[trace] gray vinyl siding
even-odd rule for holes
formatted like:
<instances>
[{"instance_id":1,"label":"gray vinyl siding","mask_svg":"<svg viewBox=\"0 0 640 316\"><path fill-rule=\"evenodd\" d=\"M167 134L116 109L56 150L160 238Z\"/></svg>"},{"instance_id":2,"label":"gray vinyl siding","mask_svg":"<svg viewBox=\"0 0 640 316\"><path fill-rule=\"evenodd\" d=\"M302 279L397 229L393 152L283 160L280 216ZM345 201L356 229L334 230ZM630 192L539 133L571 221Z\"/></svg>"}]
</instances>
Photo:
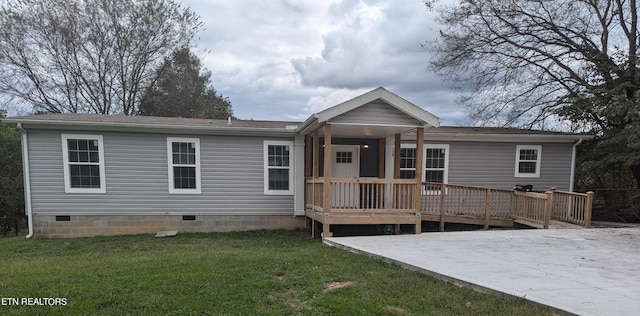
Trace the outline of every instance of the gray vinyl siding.
<instances>
[{"instance_id":1,"label":"gray vinyl siding","mask_svg":"<svg viewBox=\"0 0 640 316\"><path fill-rule=\"evenodd\" d=\"M423 126L419 121L390 105L383 103L369 103L331 119L331 122L336 123L353 123L358 124L381 125L419 126Z\"/></svg>"},{"instance_id":2,"label":"gray vinyl siding","mask_svg":"<svg viewBox=\"0 0 640 316\"><path fill-rule=\"evenodd\" d=\"M144 214L271 215L293 215L293 195L264 195L263 138L251 137L166 135L145 133L91 132L69 132L38 130L28 130L33 211L37 214L79 215L84 214ZM64 187L61 133L103 135L106 179L106 194L65 193ZM168 194L167 137L200 138L201 194ZM265 138L271 140L293 140L278 138Z\"/></svg>"},{"instance_id":3,"label":"gray vinyl siding","mask_svg":"<svg viewBox=\"0 0 640 316\"><path fill-rule=\"evenodd\" d=\"M464 185L511 189L517 184L531 184L536 191L546 190L552 187L562 190L568 190L570 184L572 143L517 143L495 142L443 142L427 141L431 144L449 144L449 158L448 183ZM516 145L542 145L542 152L539 178L529 178L515 177Z\"/></svg>"}]
</instances>

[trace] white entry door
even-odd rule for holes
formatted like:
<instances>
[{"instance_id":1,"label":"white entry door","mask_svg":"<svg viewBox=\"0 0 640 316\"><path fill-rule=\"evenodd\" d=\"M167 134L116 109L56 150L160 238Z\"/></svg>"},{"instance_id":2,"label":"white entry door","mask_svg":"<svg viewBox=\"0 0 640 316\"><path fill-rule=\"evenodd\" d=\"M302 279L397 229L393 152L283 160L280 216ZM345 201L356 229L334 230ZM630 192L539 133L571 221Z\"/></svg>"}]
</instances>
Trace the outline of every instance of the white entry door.
<instances>
[{"instance_id":1,"label":"white entry door","mask_svg":"<svg viewBox=\"0 0 640 316\"><path fill-rule=\"evenodd\" d=\"M359 178L360 165L360 156L359 158L360 149L358 145L332 145L331 178ZM337 183L333 186L332 195L332 207L339 208L357 208L359 205L359 184L355 183Z\"/></svg>"},{"instance_id":2,"label":"white entry door","mask_svg":"<svg viewBox=\"0 0 640 316\"><path fill-rule=\"evenodd\" d=\"M332 145L332 157L331 178L355 178L359 177L359 161L360 163L359 154L360 150L358 145Z\"/></svg>"}]
</instances>

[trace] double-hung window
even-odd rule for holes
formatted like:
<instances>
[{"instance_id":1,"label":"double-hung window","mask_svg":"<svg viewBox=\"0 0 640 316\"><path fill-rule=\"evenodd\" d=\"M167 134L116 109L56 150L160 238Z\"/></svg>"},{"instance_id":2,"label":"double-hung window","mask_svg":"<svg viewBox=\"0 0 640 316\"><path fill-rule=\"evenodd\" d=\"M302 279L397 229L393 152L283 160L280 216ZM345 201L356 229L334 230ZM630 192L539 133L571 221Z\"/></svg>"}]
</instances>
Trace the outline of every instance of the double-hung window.
<instances>
[{"instance_id":1,"label":"double-hung window","mask_svg":"<svg viewBox=\"0 0 640 316\"><path fill-rule=\"evenodd\" d=\"M541 146L527 145L517 145L516 150L515 177L540 177L541 152Z\"/></svg>"},{"instance_id":2,"label":"double-hung window","mask_svg":"<svg viewBox=\"0 0 640 316\"><path fill-rule=\"evenodd\" d=\"M169 186L169 193L178 194L201 194L200 160L200 145L199 138L178 138L168 137L167 141Z\"/></svg>"},{"instance_id":3,"label":"double-hung window","mask_svg":"<svg viewBox=\"0 0 640 316\"><path fill-rule=\"evenodd\" d=\"M103 139L102 135L62 134L63 157L65 190L66 193L106 193Z\"/></svg>"},{"instance_id":4,"label":"double-hung window","mask_svg":"<svg viewBox=\"0 0 640 316\"><path fill-rule=\"evenodd\" d=\"M293 171L291 166L293 162L293 157L292 152L293 146L293 142L287 141L264 141L264 194L273 195L289 195L293 194Z\"/></svg>"},{"instance_id":5,"label":"double-hung window","mask_svg":"<svg viewBox=\"0 0 640 316\"><path fill-rule=\"evenodd\" d=\"M428 182L447 183L448 179L448 158L449 144L424 144L424 161L423 165L424 169L422 181ZM416 149L414 144L402 144L400 151L400 179L415 179L416 155Z\"/></svg>"},{"instance_id":6,"label":"double-hung window","mask_svg":"<svg viewBox=\"0 0 640 316\"><path fill-rule=\"evenodd\" d=\"M416 173L415 169L416 165L416 150L415 145L402 144L400 150L400 179L415 179L415 175Z\"/></svg>"},{"instance_id":7,"label":"double-hung window","mask_svg":"<svg viewBox=\"0 0 640 316\"><path fill-rule=\"evenodd\" d=\"M448 157L449 145L425 145L425 151L424 155L425 159L425 164L424 181L428 182L447 183L448 177Z\"/></svg>"}]
</instances>

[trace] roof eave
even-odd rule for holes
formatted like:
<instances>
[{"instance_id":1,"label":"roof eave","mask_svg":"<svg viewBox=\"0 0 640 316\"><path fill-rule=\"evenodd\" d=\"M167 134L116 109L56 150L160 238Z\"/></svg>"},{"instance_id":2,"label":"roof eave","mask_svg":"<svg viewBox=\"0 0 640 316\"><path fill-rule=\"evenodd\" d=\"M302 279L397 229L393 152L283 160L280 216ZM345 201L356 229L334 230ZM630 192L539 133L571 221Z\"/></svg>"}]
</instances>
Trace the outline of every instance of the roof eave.
<instances>
[{"instance_id":1,"label":"roof eave","mask_svg":"<svg viewBox=\"0 0 640 316\"><path fill-rule=\"evenodd\" d=\"M557 135L543 134L479 134L457 133L430 133L426 132L424 137L425 141L464 141L487 142L534 142L559 143L574 142L581 139L585 140L592 139L594 135L576 134L561 134Z\"/></svg>"},{"instance_id":2,"label":"roof eave","mask_svg":"<svg viewBox=\"0 0 640 316\"><path fill-rule=\"evenodd\" d=\"M314 113L297 128L296 132L300 134L305 135L321 126L321 125L318 121L318 114Z\"/></svg>"},{"instance_id":3,"label":"roof eave","mask_svg":"<svg viewBox=\"0 0 640 316\"><path fill-rule=\"evenodd\" d=\"M295 135L297 129L293 128L266 128L244 127L195 126L191 126L167 124L155 124L133 123L111 122L71 121L37 120L4 118L2 121L6 123L13 124L21 123L25 129L46 129L69 130L98 131L140 132L171 134L198 134L221 135L252 136L289 137Z\"/></svg>"}]
</instances>

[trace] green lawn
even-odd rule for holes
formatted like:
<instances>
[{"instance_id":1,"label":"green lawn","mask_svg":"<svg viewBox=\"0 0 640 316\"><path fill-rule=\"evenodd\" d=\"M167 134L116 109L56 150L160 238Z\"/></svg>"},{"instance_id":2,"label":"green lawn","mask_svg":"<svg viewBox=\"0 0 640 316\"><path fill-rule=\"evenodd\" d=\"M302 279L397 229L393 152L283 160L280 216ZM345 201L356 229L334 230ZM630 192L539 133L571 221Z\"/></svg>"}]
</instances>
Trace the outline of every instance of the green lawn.
<instances>
[{"instance_id":1,"label":"green lawn","mask_svg":"<svg viewBox=\"0 0 640 316\"><path fill-rule=\"evenodd\" d=\"M311 239L308 233L281 231L255 231L251 232L199 234L181 234L172 238L158 238L148 235L49 240L37 239L28 240L23 237L0 238L0 297L5 298L0 308L1 315L48 314L117 315L121 314L140 315L156 314L169 315L203 314L254 315L472 315L549 315L550 311L520 299L480 293L467 288L462 288L380 260L323 245L320 241ZM6 298L66 298L66 306L40 306L8 305ZM326 288L331 285L347 285L336 289Z\"/></svg>"}]
</instances>

